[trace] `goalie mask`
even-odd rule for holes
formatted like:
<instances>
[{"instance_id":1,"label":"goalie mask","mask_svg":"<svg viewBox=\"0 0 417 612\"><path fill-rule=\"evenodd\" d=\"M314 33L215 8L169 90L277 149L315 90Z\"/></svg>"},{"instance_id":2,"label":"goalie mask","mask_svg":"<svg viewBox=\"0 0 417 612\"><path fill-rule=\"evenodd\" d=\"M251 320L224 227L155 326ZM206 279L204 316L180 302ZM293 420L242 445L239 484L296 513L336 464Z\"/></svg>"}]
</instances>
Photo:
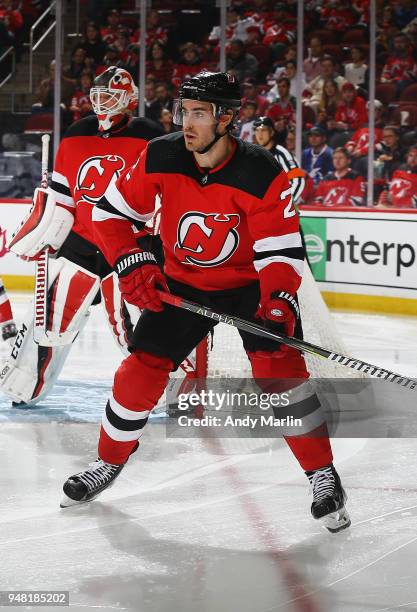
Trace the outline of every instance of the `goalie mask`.
<instances>
[{"instance_id":1,"label":"goalie mask","mask_svg":"<svg viewBox=\"0 0 417 612\"><path fill-rule=\"evenodd\" d=\"M138 89L134 83L133 79L129 72L115 66L111 66L94 80L93 86L90 91L90 98L94 111L98 118L100 131L107 131L119 124L127 112L135 110L138 104Z\"/></svg>"}]
</instances>

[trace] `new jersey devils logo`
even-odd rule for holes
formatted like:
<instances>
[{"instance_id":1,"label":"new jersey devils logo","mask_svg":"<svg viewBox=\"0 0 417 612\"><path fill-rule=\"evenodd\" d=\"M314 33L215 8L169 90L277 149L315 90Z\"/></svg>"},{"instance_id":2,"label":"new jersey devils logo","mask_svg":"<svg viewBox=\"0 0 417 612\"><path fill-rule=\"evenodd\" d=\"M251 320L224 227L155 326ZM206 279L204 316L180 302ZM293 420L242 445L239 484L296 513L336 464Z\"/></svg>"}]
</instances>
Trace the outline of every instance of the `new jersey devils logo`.
<instances>
[{"instance_id":1,"label":"new jersey devils logo","mask_svg":"<svg viewBox=\"0 0 417 612\"><path fill-rule=\"evenodd\" d=\"M120 175L125 166L125 162L120 156L114 155L106 155L104 156L95 156L88 159L80 166L77 176L76 183L76 201L85 200L94 204L104 195L111 181L117 179Z\"/></svg>"},{"instance_id":2,"label":"new jersey devils logo","mask_svg":"<svg viewBox=\"0 0 417 612\"><path fill-rule=\"evenodd\" d=\"M235 228L239 225L240 219L239 214L207 214L192 212L182 216L179 222L177 236L177 242L175 246L175 253L180 262L206 267L216 266L224 262L232 256L239 244L239 235Z\"/></svg>"},{"instance_id":3,"label":"new jersey devils logo","mask_svg":"<svg viewBox=\"0 0 417 612\"><path fill-rule=\"evenodd\" d=\"M5 256L8 252L8 250L6 246L7 242L6 237L6 230L3 230L0 226L0 257L1 257Z\"/></svg>"},{"instance_id":4,"label":"new jersey devils logo","mask_svg":"<svg viewBox=\"0 0 417 612\"><path fill-rule=\"evenodd\" d=\"M324 199L324 203L328 205L342 205L347 202L346 199L348 194L348 190L345 187L340 186L336 187L333 187L328 193Z\"/></svg>"},{"instance_id":5,"label":"new jersey devils logo","mask_svg":"<svg viewBox=\"0 0 417 612\"><path fill-rule=\"evenodd\" d=\"M402 198L406 197L411 194L412 186L411 182L401 178L396 178L391 181L390 186L390 191L392 195L396 198Z\"/></svg>"}]
</instances>

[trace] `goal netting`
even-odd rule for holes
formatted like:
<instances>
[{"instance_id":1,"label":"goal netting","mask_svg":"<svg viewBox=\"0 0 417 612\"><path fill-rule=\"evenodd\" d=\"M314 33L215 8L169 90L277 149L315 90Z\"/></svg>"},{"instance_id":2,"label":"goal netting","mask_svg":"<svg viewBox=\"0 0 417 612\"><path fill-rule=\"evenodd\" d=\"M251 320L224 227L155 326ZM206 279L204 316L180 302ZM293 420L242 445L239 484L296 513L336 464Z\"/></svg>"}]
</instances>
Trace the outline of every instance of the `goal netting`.
<instances>
[{"instance_id":1,"label":"goal netting","mask_svg":"<svg viewBox=\"0 0 417 612\"><path fill-rule=\"evenodd\" d=\"M305 262L303 278L298 295L303 325L304 339L309 342L338 353L349 355L349 352L337 330L331 314L321 295L317 284L311 272L307 262ZM251 377L250 365L241 343L240 337L236 329L228 325L218 324L215 329L212 349L207 341L205 349L200 347L197 358L197 376L237 378ZM362 377L359 373L319 357L306 355L307 366L312 377L317 378L331 378ZM204 359L206 359L206 373L204 369Z\"/></svg>"}]
</instances>

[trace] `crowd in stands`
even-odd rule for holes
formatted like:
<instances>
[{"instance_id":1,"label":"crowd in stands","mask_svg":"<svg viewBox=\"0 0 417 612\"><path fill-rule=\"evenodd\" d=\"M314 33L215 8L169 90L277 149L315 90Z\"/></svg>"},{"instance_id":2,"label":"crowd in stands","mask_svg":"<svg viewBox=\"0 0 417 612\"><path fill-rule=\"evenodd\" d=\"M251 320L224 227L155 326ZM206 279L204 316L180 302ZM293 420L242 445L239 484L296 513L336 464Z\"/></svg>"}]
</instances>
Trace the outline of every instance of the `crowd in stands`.
<instances>
[{"instance_id":1,"label":"crowd in stands","mask_svg":"<svg viewBox=\"0 0 417 612\"><path fill-rule=\"evenodd\" d=\"M296 106L302 104L303 130L303 150L301 164L308 178L302 199L305 204L336 206L343 205L366 206L369 96L369 0L309 0L305 1L304 26L305 58L302 65L302 95L297 97L296 26L297 3L293 0L278 3L274 0L237 0L227 9L226 50L226 69L238 77L242 87L242 105L235 133L246 141L257 142L256 118L267 117L272 140L293 150ZM375 108L375 175L373 199L376 206L417 207L417 5L414 0L377 0L377 76ZM146 38L147 50L145 98L146 116L161 123L167 134L177 129L172 122L172 104L182 80L204 69L218 70L220 30L218 25L209 23L205 34L197 41L191 32L189 40L178 36L175 8L187 2L153 2L153 8L148 10ZM140 34L137 15L126 10L126 1L98 3L85 27L83 39L73 48L70 63L63 69L63 103L68 121L76 120L92 112L88 94L93 79L111 64L126 68L138 81ZM39 84L39 99L33 111L49 111L53 106L54 68L52 64L49 77ZM208 1L188 2L193 9L206 6Z\"/></svg>"}]
</instances>

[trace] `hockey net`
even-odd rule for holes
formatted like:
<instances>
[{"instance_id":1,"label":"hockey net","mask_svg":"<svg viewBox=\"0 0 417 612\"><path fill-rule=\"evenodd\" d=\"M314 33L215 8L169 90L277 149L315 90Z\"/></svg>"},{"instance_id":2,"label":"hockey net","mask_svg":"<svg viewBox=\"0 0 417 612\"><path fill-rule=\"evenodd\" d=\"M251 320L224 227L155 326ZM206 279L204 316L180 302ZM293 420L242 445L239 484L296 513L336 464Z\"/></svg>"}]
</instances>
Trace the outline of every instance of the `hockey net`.
<instances>
[{"instance_id":1,"label":"hockey net","mask_svg":"<svg viewBox=\"0 0 417 612\"><path fill-rule=\"evenodd\" d=\"M228 325L218 324L215 329L211 348L210 341L205 341L198 347L196 359L196 375L200 378L210 377L242 378L251 377L251 373L249 361L243 349L240 337L236 329ZM337 330L331 314L321 295L317 284L306 261L304 268L303 279L298 295L303 325L304 339L308 342L344 355L350 354ZM312 378L331 378L364 377L359 373L324 359L310 355L305 355L308 369Z\"/></svg>"}]
</instances>

